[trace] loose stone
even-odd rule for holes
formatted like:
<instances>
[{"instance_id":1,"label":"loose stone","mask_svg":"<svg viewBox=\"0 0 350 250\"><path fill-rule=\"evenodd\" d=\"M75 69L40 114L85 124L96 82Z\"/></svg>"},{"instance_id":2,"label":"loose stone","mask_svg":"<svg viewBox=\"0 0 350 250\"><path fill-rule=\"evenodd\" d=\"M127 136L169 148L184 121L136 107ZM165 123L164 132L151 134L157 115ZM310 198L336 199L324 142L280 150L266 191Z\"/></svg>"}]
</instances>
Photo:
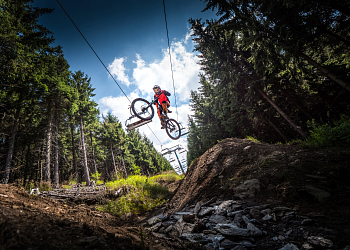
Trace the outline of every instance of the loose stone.
<instances>
[{"instance_id":1,"label":"loose stone","mask_svg":"<svg viewBox=\"0 0 350 250\"><path fill-rule=\"evenodd\" d=\"M311 236L307 238L307 241L312 244L317 246L328 247L332 247L333 243L332 241L324 238L320 236Z\"/></svg>"},{"instance_id":2,"label":"loose stone","mask_svg":"<svg viewBox=\"0 0 350 250\"><path fill-rule=\"evenodd\" d=\"M291 243L288 244L278 250L299 250L299 248L295 245Z\"/></svg>"}]
</instances>

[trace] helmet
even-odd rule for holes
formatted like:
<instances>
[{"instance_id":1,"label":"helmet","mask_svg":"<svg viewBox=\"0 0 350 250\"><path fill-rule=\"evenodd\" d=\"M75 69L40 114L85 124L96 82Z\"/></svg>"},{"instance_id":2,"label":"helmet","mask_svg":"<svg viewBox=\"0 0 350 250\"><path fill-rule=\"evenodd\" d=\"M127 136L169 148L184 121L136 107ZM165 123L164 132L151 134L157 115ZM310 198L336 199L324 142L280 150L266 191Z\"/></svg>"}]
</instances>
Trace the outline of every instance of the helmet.
<instances>
[{"instance_id":1,"label":"helmet","mask_svg":"<svg viewBox=\"0 0 350 250\"><path fill-rule=\"evenodd\" d=\"M160 90L160 86L158 85L154 85L153 89L159 88Z\"/></svg>"}]
</instances>

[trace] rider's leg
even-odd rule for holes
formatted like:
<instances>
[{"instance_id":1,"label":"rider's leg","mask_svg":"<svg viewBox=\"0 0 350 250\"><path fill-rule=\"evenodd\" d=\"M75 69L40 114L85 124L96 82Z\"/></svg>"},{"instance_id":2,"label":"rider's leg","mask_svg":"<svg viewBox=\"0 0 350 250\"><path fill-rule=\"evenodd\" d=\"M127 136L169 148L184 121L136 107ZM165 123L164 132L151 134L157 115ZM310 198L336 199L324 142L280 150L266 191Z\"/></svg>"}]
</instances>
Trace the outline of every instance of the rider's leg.
<instances>
[{"instance_id":1,"label":"rider's leg","mask_svg":"<svg viewBox=\"0 0 350 250\"><path fill-rule=\"evenodd\" d=\"M164 114L166 115L168 112L167 108L168 108L167 102L163 101L162 104L162 109Z\"/></svg>"},{"instance_id":2,"label":"rider's leg","mask_svg":"<svg viewBox=\"0 0 350 250\"><path fill-rule=\"evenodd\" d=\"M165 127L165 123L162 116L163 114L162 106L160 105L158 106L157 104L157 109L159 118L162 126L161 125L161 129L164 129Z\"/></svg>"},{"instance_id":3,"label":"rider's leg","mask_svg":"<svg viewBox=\"0 0 350 250\"><path fill-rule=\"evenodd\" d=\"M172 113L172 111L168 109L169 106L170 108L170 102L167 101L166 103L167 103L167 113Z\"/></svg>"}]
</instances>

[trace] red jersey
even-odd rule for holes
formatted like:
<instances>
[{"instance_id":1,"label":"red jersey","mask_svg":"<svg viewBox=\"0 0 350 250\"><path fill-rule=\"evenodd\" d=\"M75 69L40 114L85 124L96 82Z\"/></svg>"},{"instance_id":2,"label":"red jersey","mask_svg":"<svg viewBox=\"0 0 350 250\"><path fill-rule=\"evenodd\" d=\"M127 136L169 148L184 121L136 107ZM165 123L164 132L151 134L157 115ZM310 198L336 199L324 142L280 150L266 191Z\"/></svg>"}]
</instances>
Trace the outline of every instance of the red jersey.
<instances>
[{"instance_id":1,"label":"red jersey","mask_svg":"<svg viewBox=\"0 0 350 250\"><path fill-rule=\"evenodd\" d=\"M166 102L170 102L167 96L170 96L171 94L165 90L161 90L159 94L155 94L154 97L155 98L159 97L158 98L158 100L156 104L158 106L159 103L160 105L163 101Z\"/></svg>"}]
</instances>

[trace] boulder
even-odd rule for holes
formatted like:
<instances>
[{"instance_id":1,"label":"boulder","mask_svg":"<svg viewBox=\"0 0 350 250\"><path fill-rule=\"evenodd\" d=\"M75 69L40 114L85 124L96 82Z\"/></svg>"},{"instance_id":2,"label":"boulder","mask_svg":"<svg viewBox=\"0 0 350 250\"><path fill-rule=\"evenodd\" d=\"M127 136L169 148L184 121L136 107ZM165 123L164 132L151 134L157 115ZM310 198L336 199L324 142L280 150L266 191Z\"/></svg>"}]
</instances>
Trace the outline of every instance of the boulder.
<instances>
[{"instance_id":1,"label":"boulder","mask_svg":"<svg viewBox=\"0 0 350 250\"><path fill-rule=\"evenodd\" d=\"M215 207L215 213L219 213L226 210L227 212L227 210L231 210L230 208L231 204L236 203L236 201L232 200L229 200L222 202L220 205Z\"/></svg>"},{"instance_id":2,"label":"boulder","mask_svg":"<svg viewBox=\"0 0 350 250\"><path fill-rule=\"evenodd\" d=\"M314 247L308 243L304 243L302 246L302 249L305 250L309 250L314 249Z\"/></svg>"},{"instance_id":3,"label":"boulder","mask_svg":"<svg viewBox=\"0 0 350 250\"><path fill-rule=\"evenodd\" d=\"M326 200L331 196L330 193L318 188L316 188L312 186L305 186L305 190L310 194L314 196L319 202L322 202Z\"/></svg>"},{"instance_id":4,"label":"boulder","mask_svg":"<svg viewBox=\"0 0 350 250\"><path fill-rule=\"evenodd\" d=\"M307 241L311 244L315 245L316 246L327 247L329 248L333 246L333 242L330 240L324 238L320 236L311 236L307 238Z\"/></svg>"},{"instance_id":5,"label":"boulder","mask_svg":"<svg viewBox=\"0 0 350 250\"><path fill-rule=\"evenodd\" d=\"M203 208L205 207L201 208L201 209L198 214L199 217L204 217L204 216L212 214L215 209L212 207Z\"/></svg>"},{"instance_id":6,"label":"boulder","mask_svg":"<svg viewBox=\"0 0 350 250\"><path fill-rule=\"evenodd\" d=\"M236 197L243 199L243 198L252 197L254 196L256 192L260 190L260 181L257 179L252 179L246 181L242 184L234 188L235 196Z\"/></svg>"},{"instance_id":7,"label":"boulder","mask_svg":"<svg viewBox=\"0 0 350 250\"><path fill-rule=\"evenodd\" d=\"M158 229L163 225L161 224L163 223L159 222L157 223L153 226L150 228L152 232L154 232L158 231Z\"/></svg>"},{"instance_id":8,"label":"boulder","mask_svg":"<svg viewBox=\"0 0 350 250\"><path fill-rule=\"evenodd\" d=\"M185 222L192 223L194 222L196 215L193 213L188 213L190 214L185 214L183 215L183 219Z\"/></svg>"},{"instance_id":9,"label":"boulder","mask_svg":"<svg viewBox=\"0 0 350 250\"><path fill-rule=\"evenodd\" d=\"M247 230L248 228L251 232L251 236L261 236L263 234L261 230L256 227L256 226L251 223L248 223L247 226Z\"/></svg>"},{"instance_id":10,"label":"boulder","mask_svg":"<svg viewBox=\"0 0 350 250\"><path fill-rule=\"evenodd\" d=\"M202 203L200 201L198 202L197 202L194 208L194 214L197 215L201 208Z\"/></svg>"},{"instance_id":11,"label":"boulder","mask_svg":"<svg viewBox=\"0 0 350 250\"><path fill-rule=\"evenodd\" d=\"M295 245L291 243L288 244L278 250L299 250L299 248Z\"/></svg>"},{"instance_id":12,"label":"boulder","mask_svg":"<svg viewBox=\"0 0 350 250\"><path fill-rule=\"evenodd\" d=\"M229 223L229 222L225 216L218 215L214 214L216 215L212 215L209 219L209 222L217 224L225 224Z\"/></svg>"},{"instance_id":13,"label":"boulder","mask_svg":"<svg viewBox=\"0 0 350 250\"><path fill-rule=\"evenodd\" d=\"M227 216L232 217L233 217L237 214L243 214L241 213L245 211L243 210L238 210L240 211L229 212L228 211Z\"/></svg>"},{"instance_id":14,"label":"boulder","mask_svg":"<svg viewBox=\"0 0 350 250\"><path fill-rule=\"evenodd\" d=\"M232 224L217 224L214 228L216 231L224 235L235 236L243 236L247 237L251 236L251 231L248 229L246 229L240 228Z\"/></svg>"},{"instance_id":15,"label":"boulder","mask_svg":"<svg viewBox=\"0 0 350 250\"><path fill-rule=\"evenodd\" d=\"M210 242L211 240L205 236L204 236L201 234L183 234L179 237L185 239L191 242L196 243L201 242L202 244L206 244Z\"/></svg>"},{"instance_id":16,"label":"boulder","mask_svg":"<svg viewBox=\"0 0 350 250\"><path fill-rule=\"evenodd\" d=\"M161 214L156 216L155 216L151 218L148 220L147 219L147 223L150 225L153 225L159 222L160 222L166 218Z\"/></svg>"},{"instance_id":17,"label":"boulder","mask_svg":"<svg viewBox=\"0 0 350 250\"><path fill-rule=\"evenodd\" d=\"M158 238L169 239L166 234L160 233L158 233L152 232L152 235Z\"/></svg>"},{"instance_id":18,"label":"boulder","mask_svg":"<svg viewBox=\"0 0 350 250\"><path fill-rule=\"evenodd\" d=\"M220 246L225 249L231 249L236 246L237 246L237 243L231 241L227 239L225 239L225 240L221 242Z\"/></svg>"}]
</instances>

